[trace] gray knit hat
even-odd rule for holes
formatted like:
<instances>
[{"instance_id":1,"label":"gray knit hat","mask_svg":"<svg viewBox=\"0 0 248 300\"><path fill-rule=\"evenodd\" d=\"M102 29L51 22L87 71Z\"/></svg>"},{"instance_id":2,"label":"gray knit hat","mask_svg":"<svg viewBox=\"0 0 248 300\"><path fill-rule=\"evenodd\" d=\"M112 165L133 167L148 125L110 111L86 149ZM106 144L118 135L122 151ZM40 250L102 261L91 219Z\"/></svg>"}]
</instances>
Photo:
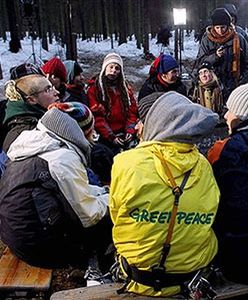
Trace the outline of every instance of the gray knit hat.
<instances>
[{"instance_id":1,"label":"gray knit hat","mask_svg":"<svg viewBox=\"0 0 248 300\"><path fill-rule=\"evenodd\" d=\"M200 141L203 137L211 134L219 119L218 115L210 110L200 105L192 103L188 98L176 92L173 91L165 93L156 100L149 110L146 117L144 125L143 138L144 141L152 141L150 140L165 142L176 142L194 144Z\"/></svg>"},{"instance_id":2,"label":"gray knit hat","mask_svg":"<svg viewBox=\"0 0 248 300\"><path fill-rule=\"evenodd\" d=\"M230 95L226 104L229 111L231 111L234 115L242 120L244 120L248 119L248 84L243 84L245 85L241 85L235 89L234 89Z\"/></svg>"},{"instance_id":3,"label":"gray knit hat","mask_svg":"<svg viewBox=\"0 0 248 300\"><path fill-rule=\"evenodd\" d=\"M56 108L52 108L52 109L47 111L40 120L41 123L48 129L52 132L64 139L72 143L78 147L82 152L88 156L90 149L90 144L86 138L85 137L83 132L79 126L76 120L75 120L66 113Z\"/></svg>"}]
</instances>

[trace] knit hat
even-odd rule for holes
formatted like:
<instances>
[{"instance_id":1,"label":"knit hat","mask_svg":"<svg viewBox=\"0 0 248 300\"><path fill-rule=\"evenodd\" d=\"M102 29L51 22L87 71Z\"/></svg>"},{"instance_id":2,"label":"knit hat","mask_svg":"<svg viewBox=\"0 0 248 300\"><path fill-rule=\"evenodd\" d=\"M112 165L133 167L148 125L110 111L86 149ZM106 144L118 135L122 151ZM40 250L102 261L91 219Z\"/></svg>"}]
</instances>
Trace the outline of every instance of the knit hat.
<instances>
[{"instance_id":1,"label":"knit hat","mask_svg":"<svg viewBox=\"0 0 248 300\"><path fill-rule=\"evenodd\" d=\"M71 117L67 113L63 112L55 107L54 108L47 111L40 120L38 124L39 126L39 123L43 124L47 129L64 139L74 144L75 145L88 156L89 154L90 148L90 144L85 137L76 120Z\"/></svg>"},{"instance_id":2,"label":"knit hat","mask_svg":"<svg viewBox=\"0 0 248 300\"><path fill-rule=\"evenodd\" d=\"M120 66L123 71L123 62L121 57L116 53L109 53L104 59L102 66L101 72L104 72L108 64L115 63L119 65L120 65Z\"/></svg>"},{"instance_id":3,"label":"knit hat","mask_svg":"<svg viewBox=\"0 0 248 300\"><path fill-rule=\"evenodd\" d=\"M83 71L83 70L77 61L76 63L75 61L74 66L74 77L80 75Z\"/></svg>"},{"instance_id":4,"label":"knit hat","mask_svg":"<svg viewBox=\"0 0 248 300\"><path fill-rule=\"evenodd\" d=\"M94 126L94 118L92 113L89 108L85 105L81 103L77 102L68 102L62 103L56 102L49 105L48 110L52 109L53 108L57 108L62 111L67 113L74 119L78 122L78 124L86 136L93 130Z\"/></svg>"},{"instance_id":5,"label":"knit hat","mask_svg":"<svg viewBox=\"0 0 248 300\"><path fill-rule=\"evenodd\" d=\"M216 8L213 12L211 16L212 24L213 26L220 25L225 25L230 26L231 22L231 17L227 10L224 8Z\"/></svg>"},{"instance_id":6,"label":"knit hat","mask_svg":"<svg viewBox=\"0 0 248 300\"><path fill-rule=\"evenodd\" d=\"M153 93L148 95L140 99L140 101L138 103L138 111L140 119L142 122L144 124L146 116L150 108L153 104L163 93L161 92L155 92Z\"/></svg>"},{"instance_id":7,"label":"knit hat","mask_svg":"<svg viewBox=\"0 0 248 300\"><path fill-rule=\"evenodd\" d=\"M174 91L166 92L156 100L151 107L148 112L145 120L143 134L143 140L146 141L176 142L183 143L194 144L200 141L203 137L211 134L219 119L218 115L210 110L198 104L194 104L186 97Z\"/></svg>"},{"instance_id":8,"label":"knit hat","mask_svg":"<svg viewBox=\"0 0 248 300\"><path fill-rule=\"evenodd\" d=\"M213 70L212 64L206 61L207 62L203 62L198 68L197 73L198 71L198 74L201 69L205 69L205 68L209 70Z\"/></svg>"},{"instance_id":9,"label":"knit hat","mask_svg":"<svg viewBox=\"0 0 248 300\"><path fill-rule=\"evenodd\" d=\"M234 115L242 120L242 121L248 119L248 84L243 84L245 85L240 85L240 86L233 90L228 99L226 105L229 111L231 111Z\"/></svg>"},{"instance_id":10,"label":"knit hat","mask_svg":"<svg viewBox=\"0 0 248 300\"><path fill-rule=\"evenodd\" d=\"M226 3L228 4L224 4L223 7L224 8L226 9L231 16L232 17L236 20L234 21L237 22L237 9L235 5L230 3Z\"/></svg>"},{"instance_id":11,"label":"knit hat","mask_svg":"<svg viewBox=\"0 0 248 300\"><path fill-rule=\"evenodd\" d=\"M99 84L101 89L103 100L104 102L105 100L105 95L103 87L103 77L105 73L106 66L112 63L114 63L118 64L121 68L120 76L122 77L123 82L126 93L130 104L130 100L127 86L125 82L125 78L123 68L123 61L121 57L116 53L110 53L104 58L100 74L99 75Z\"/></svg>"},{"instance_id":12,"label":"knit hat","mask_svg":"<svg viewBox=\"0 0 248 300\"><path fill-rule=\"evenodd\" d=\"M159 73L162 74L164 74L170 71L171 70L179 67L177 61L170 55L164 54L162 55L161 56L159 69Z\"/></svg>"},{"instance_id":13,"label":"knit hat","mask_svg":"<svg viewBox=\"0 0 248 300\"><path fill-rule=\"evenodd\" d=\"M71 60L67 60L63 62L66 69L67 77L66 82L70 84L73 83L74 77L80 75L83 71L81 67L78 62Z\"/></svg>"},{"instance_id":14,"label":"knit hat","mask_svg":"<svg viewBox=\"0 0 248 300\"><path fill-rule=\"evenodd\" d=\"M66 69L63 63L59 58L55 57L54 57L48 61L42 66L42 70L43 70L45 74L53 75L56 77L60 78L62 82L66 82Z\"/></svg>"},{"instance_id":15,"label":"knit hat","mask_svg":"<svg viewBox=\"0 0 248 300\"><path fill-rule=\"evenodd\" d=\"M11 80L15 80L25 76L33 74L37 74L45 76L45 75L41 69L37 66L31 63L25 63L11 68L10 71L10 78Z\"/></svg>"}]
</instances>

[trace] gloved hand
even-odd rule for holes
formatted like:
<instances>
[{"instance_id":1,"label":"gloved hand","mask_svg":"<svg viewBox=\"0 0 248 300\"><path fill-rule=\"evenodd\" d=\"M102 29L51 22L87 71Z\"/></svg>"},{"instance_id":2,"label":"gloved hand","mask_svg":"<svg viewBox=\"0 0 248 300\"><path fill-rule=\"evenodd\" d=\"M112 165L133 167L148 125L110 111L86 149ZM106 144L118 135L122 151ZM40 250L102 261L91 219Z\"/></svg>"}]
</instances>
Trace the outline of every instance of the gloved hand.
<instances>
[{"instance_id":1,"label":"gloved hand","mask_svg":"<svg viewBox=\"0 0 248 300\"><path fill-rule=\"evenodd\" d=\"M127 145L133 138L132 134L128 133L125 135L125 140L124 140Z\"/></svg>"},{"instance_id":2,"label":"gloved hand","mask_svg":"<svg viewBox=\"0 0 248 300\"><path fill-rule=\"evenodd\" d=\"M122 138L118 137L117 137L113 140L113 144L119 146L120 147L124 147L125 142Z\"/></svg>"}]
</instances>

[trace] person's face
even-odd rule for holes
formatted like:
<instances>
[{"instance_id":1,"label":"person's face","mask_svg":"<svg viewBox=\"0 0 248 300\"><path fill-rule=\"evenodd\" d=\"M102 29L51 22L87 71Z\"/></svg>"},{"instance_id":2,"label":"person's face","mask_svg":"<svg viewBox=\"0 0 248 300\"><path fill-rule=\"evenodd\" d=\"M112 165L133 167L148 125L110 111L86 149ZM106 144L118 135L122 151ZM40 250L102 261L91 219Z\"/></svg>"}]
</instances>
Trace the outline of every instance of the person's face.
<instances>
[{"instance_id":1,"label":"person's face","mask_svg":"<svg viewBox=\"0 0 248 300\"><path fill-rule=\"evenodd\" d=\"M232 129L238 126L241 122L241 120L230 111L228 110L224 116L225 119L228 126L228 131L230 135L232 133Z\"/></svg>"},{"instance_id":2,"label":"person's face","mask_svg":"<svg viewBox=\"0 0 248 300\"><path fill-rule=\"evenodd\" d=\"M84 78L83 73L80 73L80 74L74 77L73 83L76 85L84 85Z\"/></svg>"},{"instance_id":3,"label":"person's face","mask_svg":"<svg viewBox=\"0 0 248 300\"><path fill-rule=\"evenodd\" d=\"M45 78L41 78L38 83L39 89L31 95L28 97L27 101L31 104L33 105L38 104L42 107L46 109L51 104L59 100L59 96L58 98L59 93L54 86L52 86L50 81L49 80Z\"/></svg>"},{"instance_id":4,"label":"person's face","mask_svg":"<svg viewBox=\"0 0 248 300\"><path fill-rule=\"evenodd\" d=\"M177 69L173 69L169 71L166 73L162 74L161 78L163 78L161 79L167 83L171 84L176 82L178 79L179 74L179 70L176 68Z\"/></svg>"},{"instance_id":5,"label":"person's face","mask_svg":"<svg viewBox=\"0 0 248 300\"><path fill-rule=\"evenodd\" d=\"M137 136L140 141L142 141L142 137L143 129L144 126L142 121L140 119L136 125L135 124L135 129L137 132Z\"/></svg>"},{"instance_id":6,"label":"person's face","mask_svg":"<svg viewBox=\"0 0 248 300\"><path fill-rule=\"evenodd\" d=\"M219 36L221 36L225 35L226 31L227 31L228 27L227 25L218 25L214 26L214 29Z\"/></svg>"},{"instance_id":7,"label":"person's face","mask_svg":"<svg viewBox=\"0 0 248 300\"><path fill-rule=\"evenodd\" d=\"M200 78L201 83L205 84L209 82L213 79L213 75L211 71L206 68L204 68L200 70L198 74L199 76L199 80Z\"/></svg>"},{"instance_id":8,"label":"person's face","mask_svg":"<svg viewBox=\"0 0 248 300\"><path fill-rule=\"evenodd\" d=\"M54 75L50 75L52 76L49 76L49 80L56 89L59 89L61 85L62 82L60 78L54 76Z\"/></svg>"},{"instance_id":9,"label":"person's face","mask_svg":"<svg viewBox=\"0 0 248 300\"><path fill-rule=\"evenodd\" d=\"M105 71L105 75L109 80L113 80L117 79L117 78L119 75L121 71L121 68L119 64L113 63L111 63L107 65Z\"/></svg>"}]
</instances>

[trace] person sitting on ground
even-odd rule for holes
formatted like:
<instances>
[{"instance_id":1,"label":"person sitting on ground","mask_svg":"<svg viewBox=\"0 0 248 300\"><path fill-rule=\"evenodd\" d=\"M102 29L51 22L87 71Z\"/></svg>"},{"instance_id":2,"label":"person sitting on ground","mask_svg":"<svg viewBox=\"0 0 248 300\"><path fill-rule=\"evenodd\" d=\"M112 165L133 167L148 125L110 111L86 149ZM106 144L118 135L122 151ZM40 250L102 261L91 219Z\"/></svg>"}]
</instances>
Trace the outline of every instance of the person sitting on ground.
<instances>
[{"instance_id":1,"label":"person sitting on ground","mask_svg":"<svg viewBox=\"0 0 248 300\"><path fill-rule=\"evenodd\" d=\"M218 246L216 237L212 228L219 202L219 190L213 175L211 167L206 158L199 153L195 145L202 137L210 133L218 122L218 115L203 106L193 103L186 97L176 92L172 91L167 93L154 93L140 100L138 109L143 126L143 141L135 148L117 155L114 160L110 190L110 214L114 225L113 230L113 240L119 256L119 261L124 272L123 276L128 278L126 290L137 294L162 297L179 293L183 283L192 279L198 270L209 265L216 255ZM164 262L161 258L162 250L164 246L169 252ZM161 276L157 276L156 270ZM172 234L172 238L168 237Z\"/></svg>"},{"instance_id":2,"label":"person sitting on ground","mask_svg":"<svg viewBox=\"0 0 248 300\"><path fill-rule=\"evenodd\" d=\"M23 130L31 130L37 125L38 121L46 111L48 106L59 99L59 92L52 86L50 81L43 75L35 74L28 75L15 80L8 81L5 86L5 94L7 99L8 99L3 127L2 138L3 150L7 152L11 143L16 139Z\"/></svg>"},{"instance_id":3,"label":"person sitting on ground","mask_svg":"<svg viewBox=\"0 0 248 300\"><path fill-rule=\"evenodd\" d=\"M66 92L66 88L65 84L67 79L67 76L66 69L62 61L57 57L54 57L49 60L41 67L43 72L45 73L49 80L52 84L59 92L59 97L61 102L66 102L68 97L69 97L69 93Z\"/></svg>"},{"instance_id":4,"label":"person sitting on ground","mask_svg":"<svg viewBox=\"0 0 248 300\"><path fill-rule=\"evenodd\" d=\"M231 93L226 104L228 110L225 117L229 130L230 136L222 141L217 141L208 154L208 158L213 167L214 175L220 189L221 194L220 205L216 219L215 229L219 242L219 262L225 277L230 280L241 283L248 284L248 278L244 274L248 267L248 259L247 255L248 247L248 228L247 224L248 212L248 163L247 159L248 155L248 83L238 87Z\"/></svg>"},{"instance_id":5,"label":"person sitting on ground","mask_svg":"<svg viewBox=\"0 0 248 300\"><path fill-rule=\"evenodd\" d=\"M192 101L210 109L215 112L219 114L219 121L211 136L204 137L200 143L197 143L197 147L202 154L207 155L208 150L212 147L216 140L224 138L228 135L227 128L224 118L225 109L224 106L222 92L222 88L217 77L214 72L211 64L207 62L203 62L198 69L198 81L194 87L189 92L189 97Z\"/></svg>"},{"instance_id":6,"label":"person sitting on ground","mask_svg":"<svg viewBox=\"0 0 248 300\"><path fill-rule=\"evenodd\" d=\"M233 89L239 85L248 82L248 44L242 35L235 30L231 23L231 17L227 10L223 8L216 8L213 12L211 16L212 25L207 27L200 44L196 62L196 69L205 61L211 63L214 68L215 73L223 85L223 97L225 102Z\"/></svg>"},{"instance_id":7,"label":"person sitting on ground","mask_svg":"<svg viewBox=\"0 0 248 300\"><path fill-rule=\"evenodd\" d=\"M70 102L74 101L82 103L88 106L89 105L87 96L85 92L85 86L83 74L83 71L81 67L78 62L70 60L66 60L68 61L64 61L64 63L66 70L67 74L66 87L67 91L70 95L66 100L66 102Z\"/></svg>"},{"instance_id":8,"label":"person sitting on ground","mask_svg":"<svg viewBox=\"0 0 248 300\"><path fill-rule=\"evenodd\" d=\"M89 185L86 170L89 161L94 121L93 116L87 106L79 103L73 108L73 103L69 103L70 108L67 113L53 106L42 117L34 130L24 131L12 144L8 152L9 159L4 175L0 181L0 219L1 223L0 232L1 239L17 257L31 265L50 268L67 266L68 264L82 268L86 267L88 250L91 246L101 250L102 257L112 240L111 233L112 224L108 212L108 194L105 188Z\"/></svg>"},{"instance_id":9,"label":"person sitting on ground","mask_svg":"<svg viewBox=\"0 0 248 300\"><path fill-rule=\"evenodd\" d=\"M211 64L207 62L203 62L198 69L198 80L196 84L193 88L189 93L189 98L195 103L197 103L205 107L210 109L218 114L221 119L224 111L224 106L222 92L222 88L220 83L217 77L214 72L213 68Z\"/></svg>"},{"instance_id":10,"label":"person sitting on ground","mask_svg":"<svg viewBox=\"0 0 248 300\"><path fill-rule=\"evenodd\" d=\"M141 89L138 96L138 101L144 97L155 92L161 92L176 91L186 96L187 92L186 86L182 82L179 76L179 68L178 64L174 58L171 55L163 54L155 60L155 71L151 72L149 78L146 80Z\"/></svg>"},{"instance_id":11,"label":"person sitting on ground","mask_svg":"<svg viewBox=\"0 0 248 300\"><path fill-rule=\"evenodd\" d=\"M136 138L135 123L136 125L138 119L137 104L131 88L125 80L123 69L123 62L120 56L115 53L109 53L104 59L100 74L89 82L89 87L87 93L89 101L89 106L95 117L95 129L99 136L99 140L93 148L92 151L92 167L95 173L99 174L101 180L108 183L110 182L110 173L114 155L115 155L124 149L128 148L130 144L135 142ZM104 163L102 166L103 159L100 157L104 157Z\"/></svg>"}]
</instances>

